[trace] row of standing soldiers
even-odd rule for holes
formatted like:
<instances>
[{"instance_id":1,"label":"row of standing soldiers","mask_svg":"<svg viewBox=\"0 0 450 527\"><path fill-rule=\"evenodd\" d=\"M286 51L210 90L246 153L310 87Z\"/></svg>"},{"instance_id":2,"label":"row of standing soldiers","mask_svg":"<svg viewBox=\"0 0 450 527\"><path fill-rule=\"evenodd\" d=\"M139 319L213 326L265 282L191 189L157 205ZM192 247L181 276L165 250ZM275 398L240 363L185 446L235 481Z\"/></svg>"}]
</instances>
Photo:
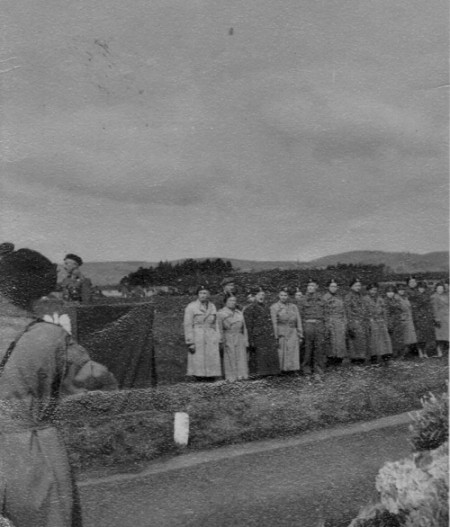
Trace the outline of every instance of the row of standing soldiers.
<instances>
[{"instance_id":1,"label":"row of standing soldiers","mask_svg":"<svg viewBox=\"0 0 450 527\"><path fill-rule=\"evenodd\" d=\"M313 280L309 281L305 295L295 295L295 301L290 301L291 289L281 288L278 301L268 307L265 302L265 292L260 288L254 291L249 303L241 310L232 291L225 291L224 306L218 311L209 299L208 287L200 287L197 300L186 307L184 323L185 336L189 351L187 374L200 378L224 377L230 380L277 374L281 372L298 372L322 375L327 364L337 364L348 358L354 363L366 364L381 361L385 364L391 357L402 358L414 348L422 358L438 346L438 353L448 340L448 293L439 285L440 294L429 295L424 284L418 284L413 277L407 285L388 286L382 296L377 284L366 285L367 294L362 294L362 281L356 278L351 282L349 292L343 297L338 294L338 283L333 280L328 283L328 290L324 295L318 292L318 284ZM436 306L443 308L439 314Z\"/></svg>"}]
</instances>

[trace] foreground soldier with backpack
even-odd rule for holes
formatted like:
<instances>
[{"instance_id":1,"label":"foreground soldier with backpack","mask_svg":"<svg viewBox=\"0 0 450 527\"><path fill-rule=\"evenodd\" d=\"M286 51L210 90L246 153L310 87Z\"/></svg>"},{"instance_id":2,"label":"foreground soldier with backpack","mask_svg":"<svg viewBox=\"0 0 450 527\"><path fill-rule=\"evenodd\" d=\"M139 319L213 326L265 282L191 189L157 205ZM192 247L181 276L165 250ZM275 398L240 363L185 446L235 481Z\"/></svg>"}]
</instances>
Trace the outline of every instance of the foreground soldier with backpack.
<instances>
[{"instance_id":1,"label":"foreground soldier with backpack","mask_svg":"<svg viewBox=\"0 0 450 527\"><path fill-rule=\"evenodd\" d=\"M52 421L57 404L64 393L73 393L87 391L76 386L75 379L77 374L90 360L85 350L74 342L69 334L60 326L37 319L31 312L33 302L55 290L57 275L56 266L39 253L28 249L21 249L5 255L0 262L0 514L11 520L16 527L81 527L81 514L65 448Z\"/></svg>"}]
</instances>

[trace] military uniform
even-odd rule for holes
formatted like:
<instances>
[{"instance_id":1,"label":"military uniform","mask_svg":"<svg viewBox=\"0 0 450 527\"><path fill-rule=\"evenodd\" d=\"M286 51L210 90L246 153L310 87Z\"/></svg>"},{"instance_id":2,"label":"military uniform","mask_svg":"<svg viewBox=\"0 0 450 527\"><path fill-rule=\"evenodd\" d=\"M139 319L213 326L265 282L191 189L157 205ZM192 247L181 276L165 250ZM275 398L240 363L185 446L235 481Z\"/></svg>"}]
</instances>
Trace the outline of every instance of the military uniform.
<instances>
[{"instance_id":1,"label":"military uniform","mask_svg":"<svg viewBox=\"0 0 450 527\"><path fill-rule=\"evenodd\" d=\"M64 444L52 422L56 405L65 390L74 383L74 376L90 359L84 349L75 344L66 331L57 325L37 321L31 313L3 300L0 304L0 403L0 510L16 525L24 527L72 527L81 525L80 510Z\"/></svg>"},{"instance_id":2,"label":"military uniform","mask_svg":"<svg viewBox=\"0 0 450 527\"><path fill-rule=\"evenodd\" d=\"M325 316L324 303L322 297L318 292L307 293L299 300L299 309L304 331L305 347L304 357L302 363L302 369L304 373L309 374L314 367L314 372L320 374L324 372L326 359L325 340L325 329L324 320Z\"/></svg>"},{"instance_id":3,"label":"military uniform","mask_svg":"<svg viewBox=\"0 0 450 527\"><path fill-rule=\"evenodd\" d=\"M63 295L63 299L70 302L90 303L91 297L91 292L92 286L91 281L80 273L75 274L77 275L66 276L63 280L60 285Z\"/></svg>"}]
</instances>

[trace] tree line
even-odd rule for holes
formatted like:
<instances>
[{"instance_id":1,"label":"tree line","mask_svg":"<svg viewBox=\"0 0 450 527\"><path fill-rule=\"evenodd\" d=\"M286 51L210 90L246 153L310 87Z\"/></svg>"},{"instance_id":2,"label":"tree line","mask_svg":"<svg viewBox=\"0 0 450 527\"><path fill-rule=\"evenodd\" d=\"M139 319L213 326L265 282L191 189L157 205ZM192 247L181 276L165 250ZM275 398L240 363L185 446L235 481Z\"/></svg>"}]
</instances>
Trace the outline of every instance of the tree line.
<instances>
[{"instance_id":1,"label":"tree line","mask_svg":"<svg viewBox=\"0 0 450 527\"><path fill-rule=\"evenodd\" d=\"M140 268L124 277L121 281L121 285L146 287L157 286L174 286L181 293L192 293L198 284L205 283L210 286L211 292L215 293L221 290L221 282L224 276L233 276L240 292L244 292L255 286L260 286L269 291L276 292L281 286L299 287L304 290L309 279L315 279L323 289L330 279L337 280L344 291L352 278L357 277L366 285L372 282L404 282L409 274L401 274L393 273L385 264L352 264L340 263L322 268L298 269L283 270L277 269L249 272L240 272L232 266L231 262L220 258L201 260L188 259L174 264L169 262L160 261L156 267ZM416 273L419 279L432 280L444 279L449 275L445 273Z\"/></svg>"},{"instance_id":2,"label":"tree line","mask_svg":"<svg viewBox=\"0 0 450 527\"><path fill-rule=\"evenodd\" d=\"M192 259L187 259L181 262L175 264L165 261L161 261L154 267L151 266L147 268L141 267L136 271L129 274L121 280L120 284L127 284L131 286L138 286L146 287L154 285L170 285L176 282L181 281L185 278L191 278L195 281L200 280L205 276L209 276L222 277L233 272L233 267L230 261L219 259L207 259L199 261Z\"/></svg>"}]
</instances>

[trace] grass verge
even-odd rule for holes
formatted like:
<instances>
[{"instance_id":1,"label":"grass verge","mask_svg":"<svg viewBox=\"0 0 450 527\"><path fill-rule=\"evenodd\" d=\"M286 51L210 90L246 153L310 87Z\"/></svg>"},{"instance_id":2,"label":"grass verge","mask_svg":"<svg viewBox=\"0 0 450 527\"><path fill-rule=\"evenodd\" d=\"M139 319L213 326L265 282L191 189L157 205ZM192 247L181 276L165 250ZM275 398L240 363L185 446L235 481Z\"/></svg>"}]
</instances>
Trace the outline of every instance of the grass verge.
<instances>
[{"instance_id":1,"label":"grass verge","mask_svg":"<svg viewBox=\"0 0 450 527\"><path fill-rule=\"evenodd\" d=\"M323 383L306 378L277 377L247 382L208 384L185 383L148 389L116 392L91 392L80 398L69 398L62 403L57 416L73 465L78 472L112 466L131 470L142 462L191 450L209 448L247 441L290 436L304 432L414 410L420 406L420 398L429 392L439 393L445 390L448 374L448 363L446 359L435 359L427 361L395 362L387 367L345 367L327 372ZM178 411L188 412L190 419L190 442L187 448L181 449L173 444L173 414Z\"/></svg>"}]
</instances>

